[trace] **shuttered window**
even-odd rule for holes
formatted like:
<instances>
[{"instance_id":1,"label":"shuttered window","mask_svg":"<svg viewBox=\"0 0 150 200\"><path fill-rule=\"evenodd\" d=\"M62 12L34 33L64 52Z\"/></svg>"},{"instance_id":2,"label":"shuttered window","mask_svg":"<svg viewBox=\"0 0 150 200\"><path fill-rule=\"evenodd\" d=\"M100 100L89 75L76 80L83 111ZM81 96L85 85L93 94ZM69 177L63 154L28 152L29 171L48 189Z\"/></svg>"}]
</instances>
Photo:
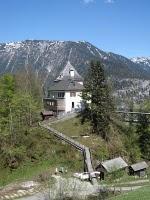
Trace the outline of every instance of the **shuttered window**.
<instances>
[{"instance_id":1,"label":"shuttered window","mask_svg":"<svg viewBox=\"0 0 150 200\"><path fill-rule=\"evenodd\" d=\"M70 97L75 97L76 96L76 92L70 92Z\"/></svg>"}]
</instances>

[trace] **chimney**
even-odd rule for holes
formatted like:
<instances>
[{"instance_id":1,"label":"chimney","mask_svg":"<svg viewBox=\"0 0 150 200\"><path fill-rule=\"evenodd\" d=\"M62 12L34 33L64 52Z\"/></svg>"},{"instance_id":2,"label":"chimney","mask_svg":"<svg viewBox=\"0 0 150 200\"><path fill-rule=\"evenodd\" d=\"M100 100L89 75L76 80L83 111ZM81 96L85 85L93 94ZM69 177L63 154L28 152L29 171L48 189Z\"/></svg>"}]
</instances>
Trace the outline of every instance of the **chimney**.
<instances>
[{"instance_id":1,"label":"chimney","mask_svg":"<svg viewBox=\"0 0 150 200\"><path fill-rule=\"evenodd\" d=\"M74 70L72 69L71 68L69 72L72 79L73 77L74 79Z\"/></svg>"}]
</instances>

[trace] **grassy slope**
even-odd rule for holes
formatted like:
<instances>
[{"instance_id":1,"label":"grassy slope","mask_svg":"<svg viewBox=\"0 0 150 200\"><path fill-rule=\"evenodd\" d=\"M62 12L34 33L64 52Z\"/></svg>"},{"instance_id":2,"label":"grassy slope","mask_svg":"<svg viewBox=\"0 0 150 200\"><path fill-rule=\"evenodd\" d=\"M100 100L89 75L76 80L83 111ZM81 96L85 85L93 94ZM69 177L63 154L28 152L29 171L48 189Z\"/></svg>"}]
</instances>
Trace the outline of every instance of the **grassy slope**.
<instances>
[{"instance_id":1,"label":"grassy slope","mask_svg":"<svg viewBox=\"0 0 150 200\"><path fill-rule=\"evenodd\" d=\"M84 145L90 147L92 151L92 155L97 159L99 158L99 149L103 147L105 150L103 151L107 151L104 143L102 139L99 137L95 135L91 135L90 132L90 125L89 127L88 123L81 125L78 118L72 118L70 119L65 121L61 121L52 125L52 127L63 133ZM83 137L83 135L87 135L90 137Z\"/></svg>"},{"instance_id":2,"label":"grassy slope","mask_svg":"<svg viewBox=\"0 0 150 200\"><path fill-rule=\"evenodd\" d=\"M76 140L89 147L92 149L92 156L93 154L95 158L99 160L101 159L105 159L105 155L106 157L113 154L113 152L109 151L107 151L108 147L108 145L113 145L114 149L112 150L115 152L117 152L118 147L121 148L117 143L118 142L112 140L112 144L108 144L98 136L90 134L90 127L87 123L83 125L81 125L78 118L73 118L65 121L61 121L52 125L54 128L67 135L71 137L75 137L75 141ZM125 184L121 186L131 186L129 183L129 185L126 183L130 181L134 181L139 180L131 176L129 176L126 174L121 178L120 182L124 183ZM144 192L146 196L148 190L146 186L143 190L143 194ZM91 136L86 138L82 137L83 134ZM104 182L109 184L109 181L106 181ZM146 182L145 184L141 184L143 185L147 184ZM119 149L120 152L119 153L122 151ZM137 200L141 200L143 199L139 199ZM113 139L115 140L117 138ZM122 198L121 196L120 200ZM139 185L141 185L140 183ZM118 196L117 198L119 198ZM149 198L150 200L150 197Z\"/></svg>"},{"instance_id":3,"label":"grassy slope","mask_svg":"<svg viewBox=\"0 0 150 200\"><path fill-rule=\"evenodd\" d=\"M111 199L112 200L150 200L150 186L147 186L143 187L137 190L130 192L127 194L120 195Z\"/></svg>"},{"instance_id":4,"label":"grassy slope","mask_svg":"<svg viewBox=\"0 0 150 200\"><path fill-rule=\"evenodd\" d=\"M96 136L97 135L90 135L90 128L88 124L81 125L78 118L72 118L70 119L65 121L61 121L52 125L54 128L67 135L70 137L75 137L75 141L76 140L83 144L92 148L95 149L99 146L102 141L102 139L101 138ZM83 137L81 136L86 135L91 136L89 137Z\"/></svg>"},{"instance_id":5,"label":"grassy slope","mask_svg":"<svg viewBox=\"0 0 150 200\"><path fill-rule=\"evenodd\" d=\"M68 172L72 174L72 172L81 171L83 170L83 161L82 154L71 147L70 146L59 141L56 138L45 131L40 129L36 130L30 135L31 139L34 139L34 141L31 145L34 150L32 153L35 155L36 159L32 159L26 158L18 168L11 171L8 167L4 168L0 165L0 186L1 186L5 185L14 181L26 180L30 179L34 179L38 178L39 174L43 173L46 171L51 174L55 173L55 168L58 167L58 168L63 166L63 167L67 168ZM37 155L35 153L36 151Z\"/></svg>"},{"instance_id":6,"label":"grassy slope","mask_svg":"<svg viewBox=\"0 0 150 200\"><path fill-rule=\"evenodd\" d=\"M40 131L38 130L32 131L31 138L32 140L34 137L34 142L31 147L35 150L33 153L38 152L38 158L32 161L28 160L24 161L21 166L17 169L11 172L8 168L0 168L0 186L5 185L13 181L20 180L37 178L39 174L44 173L46 170L50 173L54 173L56 167L60 167L63 166L67 168L70 173L79 171L83 171L83 159L82 154L70 146L59 141L55 137L51 135L46 131L40 129ZM87 146L91 148L93 157L99 160L107 158L111 155L112 151L108 151L108 144L98 136L90 134L90 126L87 124L81 125L78 118L73 118L68 120L59 122L51 125L56 129L71 137L75 135L75 140L76 140ZM112 141L113 147L114 152L117 152L118 148L116 141ZM83 138L82 135L89 135L89 137Z\"/></svg>"},{"instance_id":7,"label":"grassy slope","mask_svg":"<svg viewBox=\"0 0 150 200\"><path fill-rule=\"evenodd\" d=\"M114 156L112 157L119 155L125 150L123 150L122 141L121 143L119 136L117 139L116 135L113 135L109 143L107 143L99 136L94 134L90 134L90 127L88 123L82 125L79 120L79 118L73 118L65 121L61 121L52 125L54 128L67 135L71 137L74 137L75 135L75 140L79 141L82 144L87 146L91 148L92 152L92 154L95 158L99 160L103 160L107 158L112 155ZM82 135L89 135L89 137L82 137Z\"/></svg>"},{"instance_id":8,"label":"grassy slope","mask_svg":"<svg viewBox=\"0 0 150 200\"><path fill-rule=\"evenodd\" d=\"M9 183L17 180L21 180L32 179L37 178L39 174L44 173L44 171L48 171L50 173L54 173L56 167L60 167L63 166L67 168L69 172L83 171L83 159L82 154L70 146L59 141L56 138L45 131L40 129L36 130L36 128L33 132L31 129L31 134L26 137L31 137L31 148L32 154L37 158L31 161L27 157L22 163L20 167L12 171L8 168L2 168L0 165L0 186L5 185ZM57 123L53 125L57 130L61 131L65 134L69 136L78 136L80 137L75 139L88 146L92 148L94 156L98 156L98 149L104 145L103 140L99 137L92 135L88 138L81 137L81 135L90 133L88 124L81 125L78 118L74 118L69 120ZM24 145L28 145L28 143ZM37 151L37 155L35 155L36 153Z\"/></svg>"}]
</instances>

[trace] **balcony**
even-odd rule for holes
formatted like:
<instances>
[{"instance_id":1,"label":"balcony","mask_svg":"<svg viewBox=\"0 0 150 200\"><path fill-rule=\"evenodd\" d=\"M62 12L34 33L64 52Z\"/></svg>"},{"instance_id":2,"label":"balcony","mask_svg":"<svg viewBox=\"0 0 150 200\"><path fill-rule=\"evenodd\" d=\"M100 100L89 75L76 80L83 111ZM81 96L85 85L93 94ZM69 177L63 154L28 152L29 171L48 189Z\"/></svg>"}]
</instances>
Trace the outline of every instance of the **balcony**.
<instances>
[{"instance_id":1,"label":"balcony","mask_svg":"<svg viewBox=\"0 0 150 200\"><path fill-rule=\"evenodd\" d=\"M51 92L49 93L48 94L48 98L53 99L64 99L65 97L65 92Z\"/></svg>"},{"instance_id":2,"label":"balcony","mask_svg":"<svg viewBox=\"0 0 150 200\"><path fill-rule=\"evenodd\" d=\"M43 99L44 107L46 110L50 110L56 112L61 111L65 111L65 103L64 98L59 99L49 98L45 98Z\"/></svg>"}]
</instances>

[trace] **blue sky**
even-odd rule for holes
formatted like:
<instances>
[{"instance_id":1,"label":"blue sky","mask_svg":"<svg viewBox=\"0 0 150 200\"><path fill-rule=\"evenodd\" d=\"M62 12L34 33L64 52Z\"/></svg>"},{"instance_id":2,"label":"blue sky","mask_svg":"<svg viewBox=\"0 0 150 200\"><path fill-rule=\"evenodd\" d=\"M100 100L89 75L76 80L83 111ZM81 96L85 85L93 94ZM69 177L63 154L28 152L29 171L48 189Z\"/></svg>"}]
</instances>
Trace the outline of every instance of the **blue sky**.
<instances>
[{"instance_id":1,"label":"blue sky","mask_svg":"<svg viewBox=\"0 0 150 200\"><path fill-rule=\"evenodd\" d=\"M139 56L150 56L150 0L0 0L0 42L4 42L19 41L27 39L36 39L59 40L72 40L74 41L85 40L106 51L110 51L121 54L128 57Z\"/></svg>"}]
</instances>

